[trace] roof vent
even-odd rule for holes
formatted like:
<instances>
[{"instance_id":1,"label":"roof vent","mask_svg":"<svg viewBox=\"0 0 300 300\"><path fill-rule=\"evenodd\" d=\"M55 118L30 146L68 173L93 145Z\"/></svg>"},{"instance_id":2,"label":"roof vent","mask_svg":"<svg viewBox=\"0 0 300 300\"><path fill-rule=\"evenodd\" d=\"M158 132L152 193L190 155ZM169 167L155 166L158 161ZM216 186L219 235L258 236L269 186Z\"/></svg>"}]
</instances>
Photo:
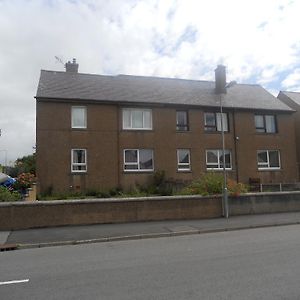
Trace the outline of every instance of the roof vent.
<instances>
[{"instance_id":1,"label":"roof vent","mask_svg":"<svg viewBox=\"0 0 300 300\"><path fill-rule=\"evenodd\" d=\"M78 68L79 66L77 62L76 64L76 60L77 59L73 58L72 62L69 61L65 64L66 72L71 73L78 73Z\"/></svg>"}]
</instances>

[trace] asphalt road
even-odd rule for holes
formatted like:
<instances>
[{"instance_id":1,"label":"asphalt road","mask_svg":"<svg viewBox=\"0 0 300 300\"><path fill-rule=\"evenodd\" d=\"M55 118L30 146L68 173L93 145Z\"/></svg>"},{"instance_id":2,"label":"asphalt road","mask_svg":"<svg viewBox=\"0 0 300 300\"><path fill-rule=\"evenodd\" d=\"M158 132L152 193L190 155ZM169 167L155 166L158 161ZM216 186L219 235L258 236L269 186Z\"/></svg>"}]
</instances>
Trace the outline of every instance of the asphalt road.
<instances>
[{"instance_id":1,"label":"asphalt road","mask_svg":"<svg viewBox=\"0 0 300 300\"><path fill-rule=\"evenodd\" d=\"M0 299L160 299L300 299L300 225L254 229L187 236L81 245L32 249L0 253Z\"/></svg>"}]
</instances>

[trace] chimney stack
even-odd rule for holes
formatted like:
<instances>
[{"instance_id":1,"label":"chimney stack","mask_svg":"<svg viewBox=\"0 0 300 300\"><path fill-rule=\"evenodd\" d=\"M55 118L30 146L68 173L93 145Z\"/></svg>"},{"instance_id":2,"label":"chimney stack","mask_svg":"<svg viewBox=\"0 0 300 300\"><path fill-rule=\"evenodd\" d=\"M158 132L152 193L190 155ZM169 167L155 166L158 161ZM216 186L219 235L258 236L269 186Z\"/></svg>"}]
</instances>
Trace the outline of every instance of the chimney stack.
<instances>
[{"instance_id":1,"label":"chimney stack","mask_svg":"<svg viewBox=\"0 0 300 300\"><path fill-rule=\"evenodd\" d=\"M76 60L74 57L72 62L68 61L65 65L66 72L75 74L78 73L78 68L79 66L77 62L76 64Z\"/></svg>"},{"instance_id":2,"label":"chimney stack","mask_svg":"<svg viewBox=\"0 0 300 300\"><path fill-rule=\"evenodd\" d=\"M226 94L226 67L222 65L218 65L215 71L215 90L216 94Z\"/></svg>"}]
</instances>

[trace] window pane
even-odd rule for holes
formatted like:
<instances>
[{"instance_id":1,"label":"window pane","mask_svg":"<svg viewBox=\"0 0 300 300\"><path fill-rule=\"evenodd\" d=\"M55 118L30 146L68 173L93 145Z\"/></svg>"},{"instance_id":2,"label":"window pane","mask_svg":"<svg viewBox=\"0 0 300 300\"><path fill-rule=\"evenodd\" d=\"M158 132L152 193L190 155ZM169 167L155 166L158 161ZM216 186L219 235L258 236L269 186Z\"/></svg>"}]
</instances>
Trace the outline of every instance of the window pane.
<instances>
[{"instance_id":1,"label":"window pane","mask_svg":"<svg viewBox=\"0 0 300 300\"><path fill-rule=\"evenodd\" d=\"M276 128L275 117L274 115L267 115L265 116L266 124L266 132L270 133L274 133L276 132Z\"/></svg>"},{"instance_id":2,"label":"window pane","mask_svg":"<svg viewBox=\"0 0 300 300\"><path fill-rule=\"evenodd\" d=\"M177 111L176 113L177 121L176 119L177 125L177 130L182 130L187 131L188 129L188 119L187 112L185 111Z\"/></svg>"},{"instance_id":3,"label":"window pane","mask_svg":"<svg viewBox=\"0 0 300 300\"><path fill-rule=\"evenodd\" d=\"M137 150L125 150L125 163L137 163Z\"/></svg>"},{"instance_id":4,"label":"window pane","mask_svg":"<svg viewBox=\"0 0 300 300\"><path fill-rule=\"evenodd\" d=\"M151 111L147 110L145 110L144 113L144 128L152 128L152 120Z\"/></svg>"},{"instance_id":5,"label":"window pane","mask_svg":"<svg viewBox=\"0 0 300 300\"><path fill-rule=\"evenodd\" d=\"M260 132L264 132L264 118L262 115L255 115L255 125L256 129L263 129L262 131L258 131Z\"/></svg>"},{"instance_id":6,"label":"window pane","mask_svg":"<svg viewBox=\"0 0 300 300\"><path fill-rule=\"evenodd\" d=\"M123 112L123 128L131 128L131 111L126 109L124 109Z\"/></svg>"},{"instance_id":7,"label":"window pane","mask_svg":"<svg viewBox=\"0 0 300 300\"><path fill-rule=\"evenodd\" d=\"M261 164L265 164L263 163L267 164L268 163L267 152L268 151L258 151L258 163Z\"/></svg>"},{"instance_id":8,"label":"window pane","mask_svg":"<svg viewBox=\"0 0 300 300\"><path fill-rule=\"evenodd\" d=\"M72 107L72 127L75 128L86 128L86 108L84 107Z\"/></svg>"},{"instance_id":9,"label":"window pane","mask_svg":"<svg viewBox=\"0 0 300 300\"><path fill-rule=\"evenodd\" d=\"M144 150L139 150L139 166L141 170L148 169L153 169L153 152L152 150L148 150L142 149Z\"/></svg>"},{"instance_id":10,"label":"window pane","mask_svg":"<svg viewBox=\"0 0 300 300\"><path fill-rule=\"evenodd\" d=\"M190 154L189 150L185 149L181 149L179 150L178 151L178 163L187 164L189 164L190 160L189 159L189 152Z\"/></svg>"},{"instance_id":11,"label":"window pane","mask_svg":"<svg viewBox=\"0 0 300 300\"><path fill-rule=\"evenodd\" d=\"M86 159L85 161L85 150L73 150L73 163L85 163Z\"/></svg>"},{"instance_id":12,"label":"window pane","mask_svg":"<svg viewBox=\"0 0 300 300\"><path fill-rule=\"evenodd\" d=\"M72 167L73 171L86 171L86 165L73 165L73 169Z\"/></svg>"},{"instance_id":13,"label":"window pane","mask_svg":"<svg viewBox=\"0 0 300 300\"><path fill-rule=\"evenodd\" d=\"M213 113L205 113L205 125L211 126L215 126L215 114Z\"/></svg>"},{"instance_id":14,"label":"window pane","mask_svg":"<svg viewBox=\"0 0 300 300\"><path fill-rule=\"evenodd\" d=\"M132 110L132 128L143 128L143 111L139 110Z\"/></svg>"},{"instance_id":15,"label":"window pane","mask_svg":"<svg viewBox=\"0 0 300 300\"><path fill-rule=\"evenodd\" d=\"M279 152L277 151L269 151L269 163L271 168L278 168L280 167L279 156Z\"/></svg>"},{"instance_id":16,"label":"window pane","mask_svg":"<svg viewBox=\"0 0 300 300\"><path fill-rule=\"evenodd\" d=\"M231 157L230 152L229 150L225 150L224 153L225 151L225 168L231 168ZM223 150L219 150L220 162L220 168L223 168L223 154Z\"/></svg>"},{"instance_id":17,"label":"window pane","mask_svg":"<svg viewBox=\"0 0 300 300\"><path fill-rule=\"evenodd\" d=\"M218 164L218 150L209 150L206 152L207 158L207 163L214 163Z\"/></svg>"},{"instance_id":18,"label":"window pane","mask_svg":"<svg viewBox=\"0 0 300 300\"><path fill-rule=\"evenodd\" d=\"M137 170L138 168L138 164L128 164L124 166L125 170Z\"/></svg>"}]
</instances>

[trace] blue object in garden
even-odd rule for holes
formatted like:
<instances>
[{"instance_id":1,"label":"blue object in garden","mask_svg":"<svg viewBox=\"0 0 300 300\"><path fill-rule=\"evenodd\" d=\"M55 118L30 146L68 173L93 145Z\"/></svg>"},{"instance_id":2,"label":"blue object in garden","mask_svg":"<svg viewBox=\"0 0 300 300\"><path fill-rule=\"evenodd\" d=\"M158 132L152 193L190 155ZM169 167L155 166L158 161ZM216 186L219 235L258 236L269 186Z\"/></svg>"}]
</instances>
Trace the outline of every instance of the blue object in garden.
<instances>
[{"instance_id":1,"label":"blue object in garden","mask_svg":"<svg viewBox=\"0 0 300 300\"><path fill-rule=\"evenodd\" d=\"M17 180L11 177L8 177L5 182L0 183L0 186L3 186L7 188L11 188L14 184L16 181Z\"/></svg>"}]
</instances>

